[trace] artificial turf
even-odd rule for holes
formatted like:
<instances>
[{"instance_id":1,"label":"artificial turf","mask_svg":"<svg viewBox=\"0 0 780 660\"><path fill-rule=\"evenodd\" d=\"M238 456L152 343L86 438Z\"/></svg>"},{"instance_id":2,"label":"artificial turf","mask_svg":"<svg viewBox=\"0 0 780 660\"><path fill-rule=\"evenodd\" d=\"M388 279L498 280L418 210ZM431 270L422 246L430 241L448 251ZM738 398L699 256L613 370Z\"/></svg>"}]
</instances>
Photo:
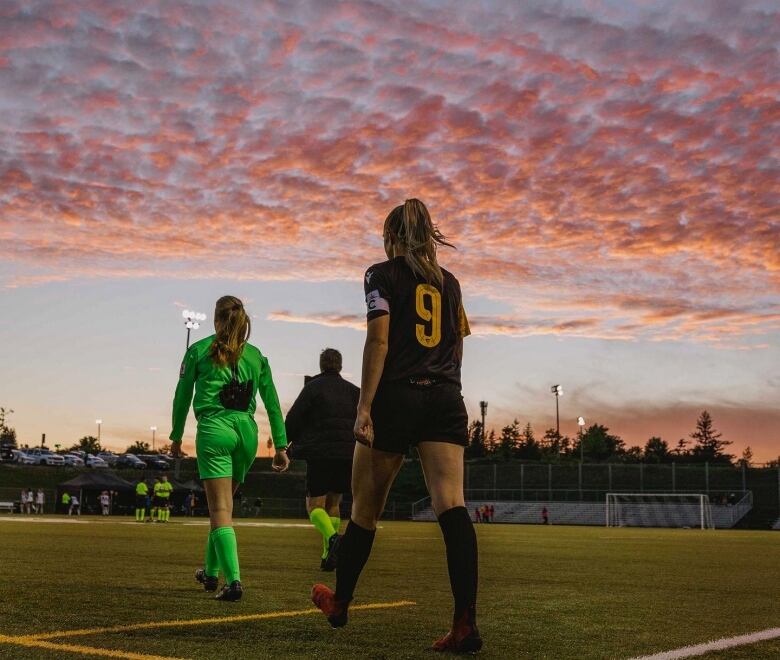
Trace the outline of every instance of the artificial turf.
<instances>
[{"instance_id":1,"label":"artificial turf","mask_svg":"<svg viewBox=\"0 0 780 660\"><path fill-rule=\"evenodd\" d=\"M780 626L780 532L623 529L498 525L477 526L480 546L480 629L485 643L482 658L628 658ZM11 636L146 622L309 609L308 593L313 582L333 583L334 574L319 573L319 535L301 520L269 521L293 526L237 527L245 598L237 604L215 602L195 584L191 574L199 564L208 527L200 520L173 519L169 524L137 524L126 518L81 519L81 523L21 522L17 515L15 523L0 517L2 597L0 601L0 635ZM449 627L451 599L440 532L436 524L383 522L357 593L356 604L409 600L417 605L353 613L348 628L332 631L320 615L309 614L279 619L105 633L50 641L156 656L198 658L430 658L429 644ZM0 658L72 658L92 656L0 642ZM779 658L780 639L703 656L707 658Z\"/></svg>"}]
</instances>

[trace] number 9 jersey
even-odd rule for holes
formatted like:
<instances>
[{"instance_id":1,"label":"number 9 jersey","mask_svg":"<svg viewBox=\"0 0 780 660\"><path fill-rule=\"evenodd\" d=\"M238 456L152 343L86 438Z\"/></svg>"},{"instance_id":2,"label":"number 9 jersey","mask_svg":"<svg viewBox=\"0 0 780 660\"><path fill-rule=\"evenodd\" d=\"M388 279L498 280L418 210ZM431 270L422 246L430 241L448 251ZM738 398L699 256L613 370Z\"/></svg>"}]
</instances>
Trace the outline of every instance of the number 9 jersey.
<instances>
[{"instance_id":1,"label":"number 9 jersey","mask_svg":"<svg viewBox=\"0 0 780 660\"><path fill-rule=\"evenodd\" d=\"M403 381L412 378L430 378L440 382L449 382L461 386L461 366L463 338L471 333L463 306L460 285L455 276L442 268L443 286L433 285L415 274L407 264L404 257L400 257L371 266L365 273L364 284L368 321L386 314L390 315L388 350L381 382Z\"/></svg>"}]
</instances>

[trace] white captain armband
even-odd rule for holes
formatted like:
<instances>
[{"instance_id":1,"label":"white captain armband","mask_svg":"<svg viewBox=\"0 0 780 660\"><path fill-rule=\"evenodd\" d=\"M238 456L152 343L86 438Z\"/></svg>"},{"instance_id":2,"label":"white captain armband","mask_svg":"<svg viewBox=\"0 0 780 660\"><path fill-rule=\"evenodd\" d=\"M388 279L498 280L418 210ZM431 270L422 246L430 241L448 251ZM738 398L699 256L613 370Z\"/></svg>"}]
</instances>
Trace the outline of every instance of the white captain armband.
<instances>
[{"instance_id":1,"label":"white captain armband","mask_svg":"<svg viewBox=\"0 0 780 660\"><path fill-rule=\"evenodd\" d=\"M389 313L390 309L388 301L381 296L379 290L374 290L369 293L366 296L367 313L382 311Z\"/></svg>"}]
</instances>

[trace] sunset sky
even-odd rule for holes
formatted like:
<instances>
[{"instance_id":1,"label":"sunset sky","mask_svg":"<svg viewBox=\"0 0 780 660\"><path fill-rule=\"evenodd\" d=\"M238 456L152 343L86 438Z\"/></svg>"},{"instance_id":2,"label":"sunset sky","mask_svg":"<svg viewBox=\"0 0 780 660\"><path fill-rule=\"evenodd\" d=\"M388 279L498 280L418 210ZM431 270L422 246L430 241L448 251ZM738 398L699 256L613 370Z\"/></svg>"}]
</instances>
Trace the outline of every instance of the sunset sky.
<instances>
[{"instance_id":1,"label":"sunset sky","mask_svg":"<svg viewBox=\"0 0 780 660\"><path fill-rule=\"evenodd\" d=\"M555 421L550 385L561 383L561 432L575 435L577 415L605 425L633 445L659 434L671 444L691 433L700 410L708 409L736 455L749 444L758 462L778 457L780 447L780 10L774 1L597 0L534 2L354 1L266 2L40 2L6 0L0 6L0 405L16 410L10 419L22 443L72 444L103 419L102 440L116 448L169 433L171 400L185 341L181 309L203 311L210 327L215 299L226 292L243 298L253 317L253 341L270 359L285 413L326 345L342 349L348 378L358 381L364 333L363 271L384 258L380 232L386 213L409 196L421 198L458 251L443 250L439 260L460 279L474 334L466 343L463 392L471 415L477 416L479 399L489 400L488 424L498 429L513 418L531 422L539 435ZM189 420L184 448L194 439L194 420ZM257 418L265 439L269 425L261 411Z\"/></svg>"}]
</instances>

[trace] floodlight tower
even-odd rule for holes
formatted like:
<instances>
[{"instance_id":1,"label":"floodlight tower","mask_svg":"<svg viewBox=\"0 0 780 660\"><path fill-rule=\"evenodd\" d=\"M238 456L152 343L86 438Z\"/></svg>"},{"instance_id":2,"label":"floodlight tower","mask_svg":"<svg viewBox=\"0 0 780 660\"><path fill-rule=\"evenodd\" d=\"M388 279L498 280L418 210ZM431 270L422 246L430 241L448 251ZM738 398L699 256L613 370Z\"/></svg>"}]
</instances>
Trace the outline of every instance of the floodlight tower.
<instances>
[{"instance_id":1,"label":"floodlight tower","mask_svg":"<svg viewBox=\"0 0 780 660\"><path fill-rule=\"evenodd\" d=\"M155 440L157 428L156 426L150 426L150 429L152 433L152 445L153 453L155 450Z\"/></svg>"},{"instance_id":2,"label":"floodlight tower","mask_svg":"<svg viewBox=\"0 0 780 660\"><path fill-rule=\"evenodd\" d=\"M482 435L482 442L483 446L486 446L486 439L485 420L488 407L488 401L480 401L480 406L482 421L481 433Z\"/></svg>"},{"instance_id":3,"label":"floodlight tower","mask_svg":"<svg viewBox=\"0 0 780 660\"><path fill-rule=\"evenodd\" d=\"M558 401L559 397L563 395L562 386L558 384L551 386L551 393L555 396L556 406L556 434L560 440L559 417L559 406Z\"/></svg>"},{"instance_id":4,"label":"floodlight tower","mask_svg":"<svg viewBox=\"0 0 780 660\"><path fill-rule=\"evenodd\" d=\"M577 422L579 429L580 451L581 456L580 457L580 462L583 463L584 453L583 437L585 424L585 419L581 416L577 417Z\"/></svg>"},{"instance_id":5,"label":"floodlight tower","mask_svg":"<svg viewBox=\"0 0 780 660\"><path fill-rule=\"evenodd\" d=\"M187 336L186 347L189 348L191 330L200 328L200 321L206 320L206 314L188 310L183 310L182 315L187 332Z\"/></svg>"},{"instance_id":6,"label":"floodlight tower","mask_svg":"<svg viewBox=\"0 0 780 660\"><path fill-rule=\"evenodd\" d=\"M100 443L101 437L101 431L102 419L96 419L95 422L97 424L98 430L98 434L97 438L99 444Z\"/></svg>"}]
</instances>

